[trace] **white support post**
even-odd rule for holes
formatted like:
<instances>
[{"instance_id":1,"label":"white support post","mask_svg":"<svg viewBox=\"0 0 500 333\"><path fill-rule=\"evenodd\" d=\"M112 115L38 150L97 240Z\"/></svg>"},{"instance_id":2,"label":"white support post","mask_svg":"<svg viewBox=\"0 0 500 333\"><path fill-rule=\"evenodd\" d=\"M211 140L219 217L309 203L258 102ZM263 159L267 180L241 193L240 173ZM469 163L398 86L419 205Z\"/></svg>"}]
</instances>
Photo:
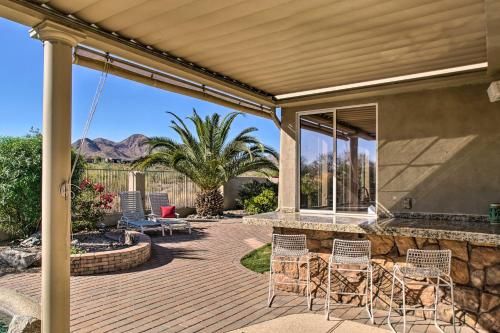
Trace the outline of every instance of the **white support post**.
<instances>
[{"instance_id":1,"label":"white support post","mask_svg":"<svg viewBox=\"0 0 500 333\"><path fill-rule=\"evenodd\" d=\"M42 316L42 333L65 333L70 332L70 194L63 191L70 189L64 186L69 179L71 167L71 115L72 93L72 47L85 38L82 33L49 21L44 21L31 30L30 35L43 41L44 48L43 109L43 151L42 174Z\"/></svg>"}]
</instances>

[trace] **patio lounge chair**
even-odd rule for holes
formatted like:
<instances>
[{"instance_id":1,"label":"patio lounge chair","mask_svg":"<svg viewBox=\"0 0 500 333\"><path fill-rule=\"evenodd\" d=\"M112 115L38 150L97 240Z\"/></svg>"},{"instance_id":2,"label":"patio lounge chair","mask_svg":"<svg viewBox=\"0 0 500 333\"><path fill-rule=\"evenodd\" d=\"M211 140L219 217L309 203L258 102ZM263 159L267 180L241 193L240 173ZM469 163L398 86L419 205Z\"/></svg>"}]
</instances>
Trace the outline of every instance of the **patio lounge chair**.
<instances>
[{"instance_id":1,"label":"patio lounge chair","mask_svg":"<svg viewBox=\"0 0 500 333\"><path fill-rule=\"evenodd\" d=\"M128 192L123 192L119 193L120 199L120 205L122 212L122 216L118 222L117 227L118 229L123 228L127 228L139 230L143 234L145 229L153 229L161 228L162 236L165 236L165 226L161 223L157 221L148 220L145 216L143 208L141 195L139 191L130 191Z\"/></svg>"},{"instance_id":2,"label":"patio lounge chair","mask_svg":"<svg viewBox=\"0 0 500 333\"><path fill-rule=\"evenodd\" d=\"M179 218L179 214L175 213L176 218L161 218L161 206L170 206L168 195L167 193L158 192L154 192L148 194L151 210L150 219L154 221L159 222L167 226L170 232L170 235L172 235L173 229L176 228L188 229L189 234L191 234L191 226L189 222L185 220Z\"/></svg>"}]
</instances>

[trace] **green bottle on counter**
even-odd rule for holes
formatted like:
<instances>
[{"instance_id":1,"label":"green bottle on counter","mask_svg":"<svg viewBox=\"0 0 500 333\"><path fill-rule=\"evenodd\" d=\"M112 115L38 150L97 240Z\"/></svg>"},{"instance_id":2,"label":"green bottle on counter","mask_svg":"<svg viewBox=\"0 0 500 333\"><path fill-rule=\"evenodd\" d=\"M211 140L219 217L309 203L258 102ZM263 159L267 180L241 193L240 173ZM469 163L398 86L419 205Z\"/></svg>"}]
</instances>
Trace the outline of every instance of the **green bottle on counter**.
<instances>
[{"instance_id":1,"label":"green bottle on counter","mask_svg":"<svg viewBox=\"0 0 500 333\"><path fill-rule=\"evenodd\" d=\"M494 204L490 204L489 211L489 222L493 224L500 223L500 203L492 203Z\"/></svg>"}]
</instances>

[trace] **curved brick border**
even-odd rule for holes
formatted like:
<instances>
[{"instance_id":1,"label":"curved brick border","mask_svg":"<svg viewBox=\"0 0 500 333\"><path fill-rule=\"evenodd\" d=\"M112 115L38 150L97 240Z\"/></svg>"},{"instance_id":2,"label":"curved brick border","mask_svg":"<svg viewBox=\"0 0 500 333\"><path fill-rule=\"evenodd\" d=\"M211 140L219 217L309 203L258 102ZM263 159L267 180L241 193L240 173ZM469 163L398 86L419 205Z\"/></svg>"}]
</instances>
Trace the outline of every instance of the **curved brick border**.
<instances>
[{"instance_id":1,"label":"curved brick border","mask_svg":"<svg viewBox=\"0 0 500 333\"><path fill-rule=\"evenodd\" d=\"M149 236L133 231L126 231L134 237L137 243L136 245L122 249L110 251L91 253L77 254L71 255L71 275L86 275L124 270L141 265L149 260L151 253L151 240Z\"/></svg>"}]
</instances>

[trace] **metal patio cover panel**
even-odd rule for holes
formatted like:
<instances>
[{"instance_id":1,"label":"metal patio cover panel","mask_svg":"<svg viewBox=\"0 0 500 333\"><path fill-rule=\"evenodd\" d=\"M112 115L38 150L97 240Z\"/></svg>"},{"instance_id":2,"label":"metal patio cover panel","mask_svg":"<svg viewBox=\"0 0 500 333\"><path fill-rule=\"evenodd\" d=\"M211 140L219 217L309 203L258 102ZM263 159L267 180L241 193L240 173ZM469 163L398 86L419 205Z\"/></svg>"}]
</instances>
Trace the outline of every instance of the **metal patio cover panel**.
<instances>
[{"instance_id":1,"label":"metal patio cover panel","mask_svg":"<svg viewBox=\"0 0 500 333\"><path fill-rule=\"evenodd\" d=\"M347 0L343 1L323 0L131 0L51 0L46 2L51 7L108 31L167 52L203 67L241 81L275 95L294 92L478 63L486 61L486 42L484 0Z\"/></svg>"}]
</instances>

